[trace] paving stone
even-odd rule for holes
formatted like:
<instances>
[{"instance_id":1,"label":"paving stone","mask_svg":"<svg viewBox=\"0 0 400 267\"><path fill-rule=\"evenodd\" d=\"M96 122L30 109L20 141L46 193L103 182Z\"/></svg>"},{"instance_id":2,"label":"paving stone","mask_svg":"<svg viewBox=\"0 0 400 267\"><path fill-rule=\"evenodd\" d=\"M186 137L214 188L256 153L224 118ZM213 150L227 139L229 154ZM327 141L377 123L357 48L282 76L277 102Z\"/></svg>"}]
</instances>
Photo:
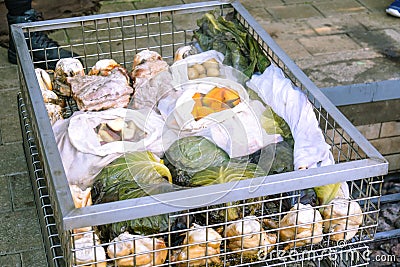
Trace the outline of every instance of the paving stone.
<instances>
[{"instance_id":1,"label":"paving stone","mask_svg":"<svg viewBox=\"0 0 400 267\"><path fill-rule=\"evenodd\" d=\"M368 140L375 139L379 138L380 129L381 127L381 123L377 123L375 124L363 125L357 126L357 128L363 136L365 136Z\"/></svg>"},{"instance_id":2,"label":"paving stone","mask_svg":"<svg viewBox=\"0 0 400 267\"><path fill-rule=\"evenodd\" d=\"M357 49L359 50L347 51L341 51L341 53L334 53L314 55L311 58L307 59L298 60L297 63L301 68L313 68L319 66L323 66L331 64L331 63L348 61L351 57L351 60L355 61L372 60L383 57L382 54L376 52L371 50L363 49Z\"/></svg>"},{"instance_id":3,"label":"paving stone","mask_svg":"<svg viewBox=\"0 0 400 267\"><path fill-rule=\"evenodd\" d=\"M299 40L310 53L314 55L326 53L335 53L341 51L351 50L355 50L360 48L354 41L344 34L338 35L320 36L305 38L300 38Z\"/></svg>"},{"instance_id":4,"label":"paving stone","mask_svg":"<svg viewBox=\"0 0 400 267\"><path fill-rule=\"evenodd\" d=\"M385 158L389 163L389 171L395 172L394 171L400 172L400 154L394 154L392 155L386 155L384 156Z\"/></svg>"},{"instance_id":5,"label":"paving stone","mask_svg":"<svg viewBox=\"0 0 400 267\"><path fill-rule=\"evenodd\" d=\"M12 211L12 207L11 194L9 180L7 176L0 176L0 218L5 212L9 212Z\"/></svg>"},{"instance_id":6,"label":"paving stone","mask_svg":"<svg viewBox=\"0 0 400 267\"><path fill-rule=\"evenodd\" d=\"M373 146L383 155L388 155L398 153L400 153L400 145L399 147L400 141L400 136L395 136L397 137L379 138L381 139L372 140L370 141Z\"/></svg>"},{"instance_id":7,"label":"paving stone","mask_svg":"<svg viewBox=\"0 0 400 267\"><path fill-rule=\"evenodd\" d=\"M18 114L17 107L18 107L17 100L17 95L19 91L19 89L15 89L11 90L0 90L0 107L2 107L0 110L0 118L4 118L11 115L14 116Z\"/></svg>"},{"instance_id":8,"label":"paving stone","mask_svg":"<svg viewBox=\"0 0 400 267\"><path fill-rule=\"evenodd\" d=\"M268 33L272 37L276 40L281 40L279 39L285 40L290 39L288 40L298 39L298 36L302 36L307 37L317 36L316 32L304 21L302 22L299 21L295 23L283 22L267 22L263 21L259 23Z\"/></svg>"},{"instance_id":9,"label":"paving stone","mask_svg":"<svg viewBox=\"0 0 400 267\"><path fill-rule=\"evenodd\" d=\"M187 4L199 2L204 2L204 0L182 0L184 4Z\"/></svg>"},{"instance_id":10,"label":"paving stone","mask_svg":"<svg viewBox=\"0 0 400 267\"><path fill-rule=\"evenodd\" d=\"M21 141L22 141L20 124L19 123L19 117L16 115L8 115L10 116L0 117L0 126L1 144L6 143Z\"/></svg>"},{"instance_id":11,"label":"paving stone","mask_svg":"<svg viewBox=\"0 0 400 267\"><path fill-rule=\"evenodd\" d=\"M261 0L244 0L240 2L242 3L242 4L247 10L251 9L255 9L266 8L268 11L268 8L277 6L281 6L283 5L283 1L281 0L267 0L269 1Z\"/></svg>"},{"instance_id":12,"label":"paving stone","mask_svg":"<svg viewBox=\"0 0 400 267\"><path fill-rule=\"evenodd\" d=\"M107 13L118 12L123 11L134 10L135 8L132 1L128 2L118 2L116 3L108 1L102 1L101 4L100 10L97 12L102 14Z\"/></svg>"},{"instance_id":13,"label":"paving stone","mask_svg":"<svg viewBox=\"0 0 400 267\"><path fill-rule=\"evenodd\" d=\"M273 21L273 16L268 12L268 8L256 7L247 7L246 9L248 10L251 15L258 23L261 22Z\"/></svg>"},{"instance_id":14,"label":"paving stone","mask_svg":"<svg viewBox=\"0 0 400 267\"><path fill-rule=\"evenodd\" d=\"M153 8L156 6L160 7L167 6L184 4L185 3L181 0L165 0L157 2L157 5L153 4L155 3L151 1L142 1L134 2L134 6L138 9Z\"/></svg>"},{"instance_id":15,"label":"paving stone","mask_svg":"<svg viewBox=\"0 0 400 267\"><path fill-rule=\"evenodd\" d=\"M17 67L14 65L8 65L7 67L1 68L0 69L0 90L14 88L19 88L19 82L18 77L16 73L17 71Z\"/></svg>"},{"instance_id":16,"label":"paving stone","mask_svg":"<svg viewBox=\"0 0 400 267\"><path fill-rule=\"evenodd\" d=\"M373 11L380 11L381 13L385 13L384 9L382 7L382 3L381 1L371 0L359 0L359 2L370 10ZM388 6L389 4L389 0L387 5Z\"/></svg>"},{"instance_id":17,"label":"paving stone","mask_svg":"<svg viewBox=\"0 0 400 267\"><path fill-rule=\"evenodd\" d=\"M337 17L319 18L311 18L307 20L307 24L309 24L314 30L314 31L320 35L324 35L341 34L362 27L359 21L357 21L354 17L350 16L335 16Z\"/></svg>"},{"instance_id":18,"label":"paving stone","mask_svg":"<svg viewBox=\"0 0 400 267\"><path fill-rule=\"evenodd\" d=\"M289 57L295 61L298 59L311 57L311 54L296 40L287 40L277 39L276 41L279 46L284 50Z\"/></svg>"},{"instance_id":19,"label":"paving stone","mask_svg":"<svg viewBox=\"0 0 400 267\"><path fill-rule=\"evenodd\" d=\"M30 179L28 173L20 173L22 174L11 175L13 176L8 176L9 181L10 180L12 199L14 210L23 209L25 209L35 207L35 202L32 190Z\"/></svg>"},{"instance_id":20,"label":"paving stone","mask_svg":"<svg viewBox=\"0 0 400 267\"><path fill-rule=\"evenodd\" d=\"M4 253L12 253L29 250L42 247L42 240L41 233L39 224L37 220L37 215L35 209L30 209L26 210L22 210L8 213L0 216L0 233L2 233L0 236L0 251Z\"/></svg>"},{"instance_id":21,"label":"paving stone","mask_svg":"<svg viewBox=\"0 0 400 267\"><path fill-rule=\"evenodd\" d=\"M400 58L400 48L399 44L400 40L400 31L396 31L391 29L385 29L381 30L361 31L350 32L347 34L361 46L370 49L372 48L376 51L389 58L396 60Z\"/></svg>"},{"instance_id":22,"label":"paving stone","mask_svg":"<svg viewBox=\"0 0 400 267\"><path fill-rule=\"evenodd\" d=\"M363 16L356 15L352 15L352 16L368 29L371 30L381 29L388 28L397 29L398 27L398 18L391 16L387 15L383 9L381 12L377 13L369 13L363 14Z\"/></svg>"},{"instance_id":23,"label":"paving stone","mask_svg":"<svg viewBox=\"0 0 400 267\"><path fill-rule=\"evenodd\" d=\"M1 255L0 258L0 266L5 267L20 267L22 266L21 255L17 253L13 254Z\"/></svg>"},{"instance_id":24,"label":"paving stone","mask_svg":"<svg viewBox=\"0 0 400 267\"><path fill-rule=\"evenodd\" d=\"M388 122L382 123L382 126L380 136L383 137L387 137L396 136L400 135L400 122L398 121L391 121L393 122ZM400 147L400 144L399 145Z\"/></svg>"},{"instance_id":25,"label":"paving stone","mask_svg":"<svg viewBox=\"0 0 400 267\"><path fill-rule=\"evenodd\" d=\"M316 9L315 10L314 6L308 3L303 4L294 5L286 6L282 6L272 7L268 9L268 13L269 11L275 19L290 19L292 20L302 18L316 17L320 17L322 16L320 12Z\"/></svg>"},{"instance_id":26,"label":"paving stone","mask_svg":"<svg viewBox=\"0 0 400 267\"><path fill-rule=\"evenodd\" d=\"M37 248L39 249L30 250L32 251L22 252L21 254L23 265L23 266L30 267L40 267L47 266L47 260L46 255L43 248L39 247Z\"/></svg>"},{"instance_id":27,"label":"paving stone","mask_svg":"<svg viewBox=\"0 0 400 267\"><path fill-rule=\"evenodd\" d=\"M18 142L14 143L6 144L0 146L0 166L3 166L0 170L0 175L13 174L17 173L26 172L27 168L25 156L23 150L22 143Z\"/></svg>"},{"instance_id":28,"label":"paving stone","mask_svg":"<svg viewBox=\"0 0 400 267\"><path fill-rule=\"evenodd\" d=\"M9 63L8 62L7 49L3 47L0 47L0 68L10 68L8 67L13 66Z\"/></svg>"}]
</instances>

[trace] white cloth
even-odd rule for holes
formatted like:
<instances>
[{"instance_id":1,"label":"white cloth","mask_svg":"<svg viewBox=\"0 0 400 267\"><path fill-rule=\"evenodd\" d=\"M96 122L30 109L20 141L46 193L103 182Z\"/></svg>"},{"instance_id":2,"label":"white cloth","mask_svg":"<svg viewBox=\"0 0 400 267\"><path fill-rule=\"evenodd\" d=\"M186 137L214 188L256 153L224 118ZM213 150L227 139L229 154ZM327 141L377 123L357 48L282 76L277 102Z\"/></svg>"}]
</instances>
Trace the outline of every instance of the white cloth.
<instances>
[{"instance_id":1,"label":"white cloth","mask_svg":"<svg viewBox=\"0 0 400 267\"><path fill-rule=\"evenodd\" d=\"M161 155L163 151L161 136L164 124L161 116L150 110L133 110L122 108L116 108L98 112L75 112L69 119L57 121L53 126L55 137L69 184L78 185L82 190L92 185L94 179L101 170L115 159L127 152L142 151L150 151L157 155ZM101 144L94 129L100 124L118 118L123 118L126 122L130 121L134 122L138 131L142 131L145 137L141 140L137 142L125 141L116 141L104 144Z\"/></svg>"},{"instance_id":2,"label":"white cloth","mask_svg":"<svg viewBox=\"0 0 400 267\"><path fill-rule=\"evenodd\" d=\"M168 134L169 138L164 138L164 147L168 148L171 143L171 137L175 136L173 139L181 138L187 136L203 136L213 141L219 147L226 151L230 157L238 157L251 154L271 143L277 143L283 139L279 134L267 134L260 124L260 118L264 110L266 109L260 101L250 100L247 92L242 85L231 80L214 77L209 77L186 82L179 86L180 95L176 100L168 97L160 101L158 108L166 122L169 131ZM241 102L232 108L209 114L205 117L198 120L194 119L192 112L195 102L192 97L197 92L205 94L216 86L230 88L238 92Z\"/></svg>"}]
</instances>

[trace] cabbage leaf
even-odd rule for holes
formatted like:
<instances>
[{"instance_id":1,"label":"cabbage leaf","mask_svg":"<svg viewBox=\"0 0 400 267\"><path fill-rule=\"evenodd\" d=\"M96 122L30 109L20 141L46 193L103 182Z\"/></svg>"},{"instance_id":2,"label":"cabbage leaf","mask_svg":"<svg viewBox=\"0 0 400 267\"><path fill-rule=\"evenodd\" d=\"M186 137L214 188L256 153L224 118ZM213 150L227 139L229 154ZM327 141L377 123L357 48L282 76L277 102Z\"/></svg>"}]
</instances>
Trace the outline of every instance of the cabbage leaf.
<instances>
[{"instance_id":1,"label":"cabbage leaf","mask_svg":"<svg viewBox=\"0 0 400 267\"><path fill-rule=\"evenodd\" d=\"M92 195L94 204L130 199L170 192L177 190L175 186L171 184L172 178L170 171L157 157L150 152L137 152L127 153L115 160L105 167L96 178L92 191ZM152 234L161 232L168 229L168 215L165 214L127 221L118 222L106 225L96 226L99 236L103 241L108 242L121 233L125 231L133 232L139 234Z\"/></svg>"}]
</instances>

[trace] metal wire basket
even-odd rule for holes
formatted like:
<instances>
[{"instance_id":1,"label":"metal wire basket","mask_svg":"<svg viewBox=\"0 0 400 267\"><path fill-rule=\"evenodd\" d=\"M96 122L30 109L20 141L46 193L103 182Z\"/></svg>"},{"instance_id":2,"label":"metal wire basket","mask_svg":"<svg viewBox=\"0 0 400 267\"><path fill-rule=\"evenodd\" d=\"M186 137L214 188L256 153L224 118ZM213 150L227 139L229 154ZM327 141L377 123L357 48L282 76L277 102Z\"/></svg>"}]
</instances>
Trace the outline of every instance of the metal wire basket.
<instances>
[{"instance_id":1,"label":"metal wire basket","mask_svg":"<svg viewBox=\"0 0 400 267\"><path fill-rule=\"evenodd\" d=\"M148 266L192 266L196 265L229 266L241 266L253 264L263 266L365 266L368 262L366 243L373 240L377 225L382 177L388 170L387 162L279 47L239 2L227 3L212 1L206 2L40 22L14 25L12 29L13 38L17 49L21 87L19 106L24 137L24 145L37 200L50 266L144 266L139 263L145 261ZM228 183L162 194L155 198L151 196L75 209L59 153L33 67L49 63L33 60L33 51L29 51L26 42L34 32L52 30L63 36L66 41L59 41L61 47L79 54L86 68L94 65L99 59L112 58L129 70L132 65L133 55L146 48L159 52L167 62L172 62L176 49L191 42L197 19L212 10L217 10L222 15L232 12L251 35L271 61L283 70L287 78L305 93L312 104L321 129L335 157L336 165L273 175L236 182L234 189ZM333 205L303 206L289 210L288 203L299 203L301 190L338 182L348 182L352 199L344 203L347 213L337 218L322 218L319 213ZM121 241L95 241L104 225L162 215L166 217L167 222L165 231L144 236L133 236ZM354 215L349 212L353 203L359 204L361 224L353 229L351 223ZM132 249L124 256L115 252L122 243ZM205 231L202 240L190 239L195 231ZM304 211L310 214L311 221L302 222L301 215ZM237 223L236 235L227 234L233 223ZM92 255L88 262L77 261L81 255ZM228 215L233 210L238 213L235 221L229 220ZM85 234L89 242L79 246L79 239ZM258 225L254 231L246 232L248 224ZM138 248L144 241L152 245L144 249ZM293 222L290 226L282 223L290 216ZM253 240L252 246L246 246L246 240ZM332 231L320 231L323 225ZM341 228L334 227L340 219ZM211 197L216 200L210 203L206 202ZM258 185L256 190L251 190L254 184ZM87 231L77 233L76 228ZM108 248L107 256L103 255Z\"/></svg>"}]
</instances>

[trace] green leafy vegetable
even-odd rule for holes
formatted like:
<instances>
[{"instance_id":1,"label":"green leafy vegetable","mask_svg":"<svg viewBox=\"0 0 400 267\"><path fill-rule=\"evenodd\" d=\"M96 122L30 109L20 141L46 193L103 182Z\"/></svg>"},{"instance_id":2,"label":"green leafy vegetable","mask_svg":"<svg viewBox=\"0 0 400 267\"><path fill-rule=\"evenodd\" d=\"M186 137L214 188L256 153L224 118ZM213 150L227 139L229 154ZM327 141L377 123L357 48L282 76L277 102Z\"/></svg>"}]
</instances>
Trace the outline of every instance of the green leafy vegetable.
<instances>
[{"instance_id":1,"label":"green leafy vegetable","mask_svg":"<svg viewBox=\"0 0 400 267\"><path fill-rule=\"evenodd\" d=\"M264 171L255 164L251 163L236 163L230 162L227 166L210 167L195 174L191 180L191 186L203 186L222 183L233 182L241 180L263 176L267 175ZM210 207L211 209L216 208L227 207L224 209L220 209L209 212L209 220L213 223L217 223L225 220L225 215L228 221L232 221L244 216L254 215L256 211L261 209L259 204L248 205L247 214L242 214L243 212L242 207L231 207L229 206L240 204L240 200L232 203L227 203Z\"/></svg>"},{"instance_id":2,"label":"green leafy vegetable","mask_svg":"<svg viewBox=\"0 0 400 267\"><path fill-rule=\"evenodd\" d=\"M225 18L216 14L216 12L206 13L197 23L199 29L194 32L194 37L198 42L200 46L204 51L209 50L217 50L225 55L224 64L231 66L243 72L247 76L249 77L256 72L262 72L270 65L270 61L265 55L256 41L236 19L230 15L231 19Z\"/></svg>"},{"instance_id":3,"label":"green leafy vegetable","mask_svg":"<svg viewBox=\"0 0 400 267\"><path fill-rule=\"evenodd\" d=\"M316 187L313 188L316 194L318 200L318 204L321 205L325 205L332 201L335 197L336 197L341 185L341 183L335 183L337 184L332 184Z\"/></svg>"},{"instance_id":4,"label":"green leafy vegetable","mask_svg":"<svg viewBox=\"0 0 400 267\"><path fill-rule=\"evenodd\" d=\"M192 136L188 137L184 137L174 142L165 152L165 157L166 165L170 168L173 175L173 182L182 186L187 186L192 175L209 167L226 165L225 164L229 162L229 156L225 151L209 140L204 137L198 136Z\"/></svg>"},{"instance_id":5,"label":"green leafy vegetable","mask_svg":"<svg viewBox=\"0 0 400 267\"><path fill-rule=\"evenodd\" d=\"M214 167L210 167L202 171L196 173L191 180L191 186L201 186L215 184L231 182L252 178L267 175L258 165L251 163L232 163L232 162L225 166Z\"/></svg>"},{"instance_id":6,"label":"green leafy vegetable","mask_svg":"<svg viewBox=\"0 0 400 267\"><path fill-rule=\"evenodd\" d=\"M170 192L177 189L171 184L172 178L171 174L166 166L150 152L132 152L124 155L118 158L104 168L96 178L92 191L93 202L96 204L129 199ZM168 225L168 219L167 215L158 215L129 221L113 223L113 224L98 226L99 235L101 239L107 242L124 231L129 231L141 234L150 234L159 232L167 229Z\"/></svg>"}]
</instances>

